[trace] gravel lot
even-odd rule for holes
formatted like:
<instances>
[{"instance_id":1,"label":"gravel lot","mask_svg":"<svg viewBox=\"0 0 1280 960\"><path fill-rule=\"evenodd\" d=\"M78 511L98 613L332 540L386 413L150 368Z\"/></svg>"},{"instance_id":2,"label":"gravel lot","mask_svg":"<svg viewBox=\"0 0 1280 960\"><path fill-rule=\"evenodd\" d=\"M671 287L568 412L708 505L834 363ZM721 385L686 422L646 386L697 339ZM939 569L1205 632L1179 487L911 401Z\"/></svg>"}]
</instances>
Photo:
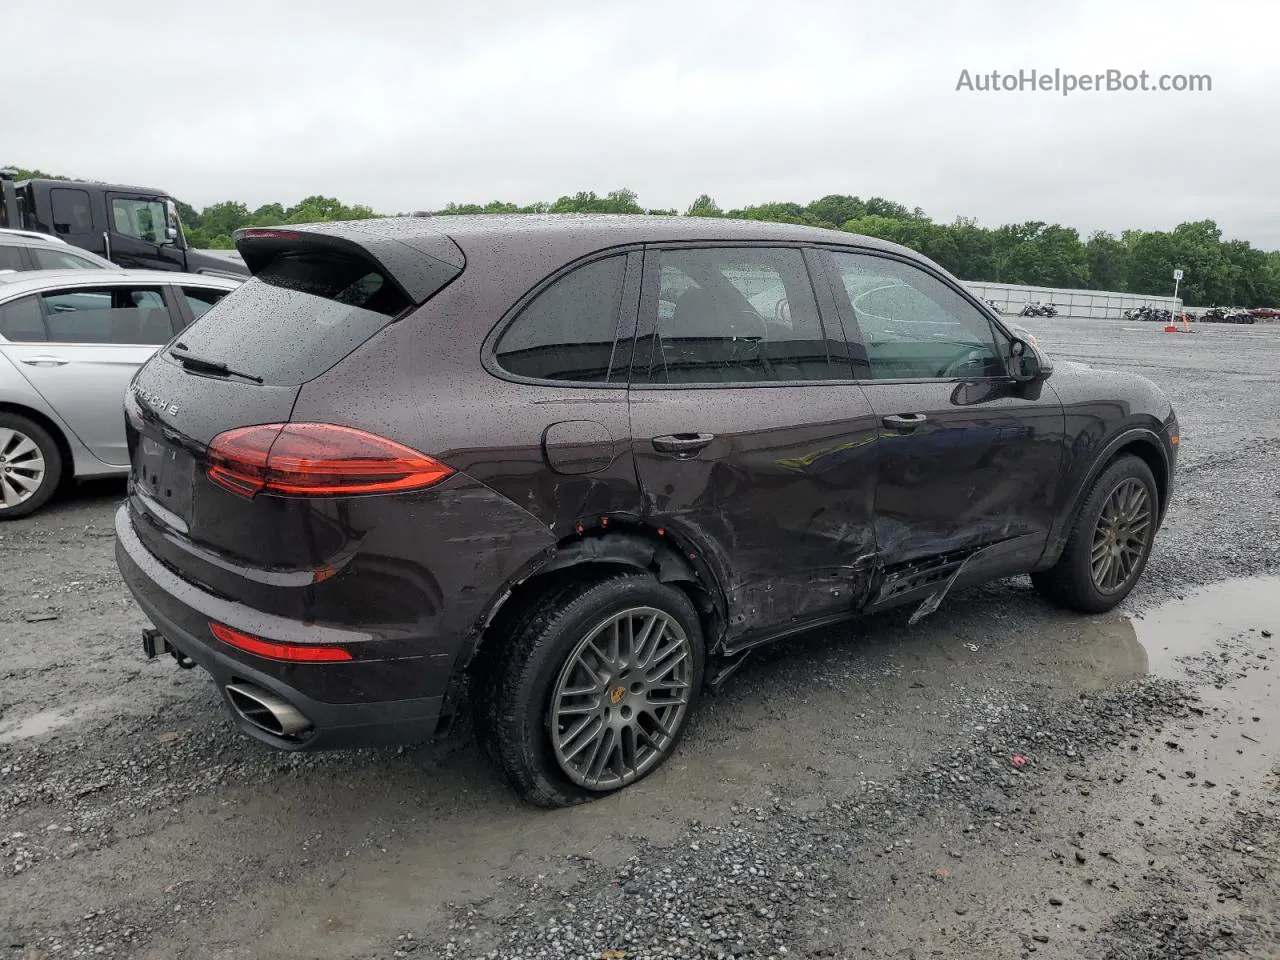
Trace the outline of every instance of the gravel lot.
<instances>
[{"instance_id":1,"label":"gravel lot","mask_svg":"<svg viewBox=\"0 0 1280 960\"><path fill-rule=\"evenodd\" d=\"M1040 602L1024 577L957 594L915 628L898 612L769 648L704 705L680 753L658 774L614 799L550 814L521 807L481 761L463 730L443 743L400 750L301 756L276 754L233 732L205 675L141 660L137 632L144 623L115 574L110 521L123 485L94 483L33 518L0 526L0 959L85 956L161 958L485 958L850 957L1280 957L1280 704L1273 692L1280 614L1280 325L1200 327L1190 336L1126 322L1021 320L1056 356L1144 373L1163 386L1179 409L1184 439L1176 499L1142 584L1121 612L1093 619L1063 614Z\"/></svg>"}]
</instances>

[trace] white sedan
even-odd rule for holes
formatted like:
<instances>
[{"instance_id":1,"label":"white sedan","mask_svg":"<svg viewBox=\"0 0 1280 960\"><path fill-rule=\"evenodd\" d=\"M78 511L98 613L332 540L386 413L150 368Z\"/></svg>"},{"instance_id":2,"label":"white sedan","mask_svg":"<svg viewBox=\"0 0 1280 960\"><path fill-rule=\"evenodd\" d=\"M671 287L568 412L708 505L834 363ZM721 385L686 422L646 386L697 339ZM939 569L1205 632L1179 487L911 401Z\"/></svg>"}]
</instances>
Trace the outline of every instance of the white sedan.
<instances>
[{"instance_id":1,"label":"white sedan","mask_svg":"<svg viewBox=\"0 0 1280 960\"><path fill-rule=\"evenodd\" d=\"M243 281L218 276L135 270L41 270L0 275L0 521L26 516L44 505L64 480L128 474L129 465L122 403L128 382L147 358Z\"/></svg>"}]
</instances>

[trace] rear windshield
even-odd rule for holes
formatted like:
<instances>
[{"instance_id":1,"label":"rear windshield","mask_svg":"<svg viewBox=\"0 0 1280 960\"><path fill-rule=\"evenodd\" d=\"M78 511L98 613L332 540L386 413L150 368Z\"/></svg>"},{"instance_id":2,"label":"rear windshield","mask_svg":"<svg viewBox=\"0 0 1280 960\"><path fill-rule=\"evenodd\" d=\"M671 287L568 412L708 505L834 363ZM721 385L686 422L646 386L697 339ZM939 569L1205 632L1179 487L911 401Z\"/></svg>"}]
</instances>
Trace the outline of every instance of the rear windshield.
<instances>
[{"instance_id":1,"label":"rear windshield","mask_svg":"<svg viewBox=\"0 0 1280 960\"><path fill-rule=\"evenodd\" d=\"M328 256L287 255L276 258L254 277L230 293L183 332L178 339L187 351L204 359L220 362L239 372L261 377L267 385L297 385L314 378L336 364L413 304L402 289L366 261Z\"/></svg>"}]
</instances>

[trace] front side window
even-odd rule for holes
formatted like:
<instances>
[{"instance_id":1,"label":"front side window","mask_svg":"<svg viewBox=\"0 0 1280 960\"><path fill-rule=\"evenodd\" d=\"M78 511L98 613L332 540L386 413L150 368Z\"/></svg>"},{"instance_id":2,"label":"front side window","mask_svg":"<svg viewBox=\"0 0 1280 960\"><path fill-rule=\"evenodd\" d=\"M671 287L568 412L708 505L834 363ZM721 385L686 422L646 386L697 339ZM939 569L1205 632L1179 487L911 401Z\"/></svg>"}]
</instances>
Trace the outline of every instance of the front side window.
<instances>
[{"instance_id":1,"label":"front side window","mask_svg":"<svg viewBox=\"0 0 1280 960\"><path fill-rule=\"evenodd\" d=\"M988 317L939 279L907 263L874 255L836 252L828 254L839 281L836 287L846 295L862 340L873 379L944 379L1002 377L1008 375L1000 340Z\"/></svg>"},{"instance_id":2,"label":"front side window","mask_svg":"<svg viewBox=\"0 0 1280 960\"><path fill-rule=\"evenodd\" d=\"M113 198L111 202L112 220L115 231L123 235L154 244L164 244L167 219L166 205L162 201L127 198Z\"/></svg>"},{"instance_id":3,"label":"front side window","mask_svg":"<svg viewBox=\"0 0 1280 960\"><path fill-rule=\"evenodd\" d=\"M516 375L542 380L603 383L609 380L627 256L620 254L588 263L559 278L537 294L499 338L495 348L495 360L503 370Z\"/></svg>"},{"instance_id":4,"label":"front side window","mask_svg":"<svg viewBox=\"0 0 1280 960\"><path fill-rule=\"evenodd\" d=\"M88 193L84 190L71 188L53 188L50 193L54 231L60 235L87 235L94 232Z\"/></svg>"},{"instance_id":5,"label":"front side window","mask_svg":"<svg viewBox=\"0 0 1280 960\"><path fill-rule=\"evenodd\" d=\"M802 252L798 249L736 247L658 250L656 315L647 318L656 329L647 370L636 373L637 381L661 384L741 384L849 379L851 370L824 330Z\"/></svg>"},{"instance_id":6,"label":"front side window","mask_svg":"<svg viewBox=\"0 0 1280 960\"><path fill-rule=\"evenodd\" d=\"M172 321L160 288L119 286L113 287L61 290L38 295L49 342L145 345L163 345L173 337Z\"/></svg>"},{"instance_id":7,"label":"front side window","mask_svg":"<svg viewBox=\"0 0 1280 960\"><path fill-rule=\"evenodd\" d=\"M30 247L30 252L35 261L37 269L101 269L101 265L84 257L68 251L41 247Z\"/></svg>"}]
</instances>

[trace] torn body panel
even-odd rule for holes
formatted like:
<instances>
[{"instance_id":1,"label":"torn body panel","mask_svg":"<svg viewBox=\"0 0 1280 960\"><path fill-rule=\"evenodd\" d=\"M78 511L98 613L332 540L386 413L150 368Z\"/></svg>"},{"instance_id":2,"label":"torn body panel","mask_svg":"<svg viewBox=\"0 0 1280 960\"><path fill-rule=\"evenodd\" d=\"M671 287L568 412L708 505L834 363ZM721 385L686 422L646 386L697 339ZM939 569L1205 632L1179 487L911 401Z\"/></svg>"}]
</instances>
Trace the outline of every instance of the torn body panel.
<instances>
[{"instance_id":1,"label":"torn body panel","mask_svg":"<svg viewBox=\"0 0 1280 960\"><path fill-rule=\"evenodd\" d=\"M865 602L870 586L875 544L872 511L875 487L874 451L877 430L870 406L857 385L829 384L631 391L632 446L641 494L641 517L648 526L667 529L706 557L724 591L727 613L724 644L731 648L738 638L787 629L790 625L855 610ZM654 438L689 433L711 435L710 441L693 455L666 453L653 444Z\"/></svg>"}]
</instances>

